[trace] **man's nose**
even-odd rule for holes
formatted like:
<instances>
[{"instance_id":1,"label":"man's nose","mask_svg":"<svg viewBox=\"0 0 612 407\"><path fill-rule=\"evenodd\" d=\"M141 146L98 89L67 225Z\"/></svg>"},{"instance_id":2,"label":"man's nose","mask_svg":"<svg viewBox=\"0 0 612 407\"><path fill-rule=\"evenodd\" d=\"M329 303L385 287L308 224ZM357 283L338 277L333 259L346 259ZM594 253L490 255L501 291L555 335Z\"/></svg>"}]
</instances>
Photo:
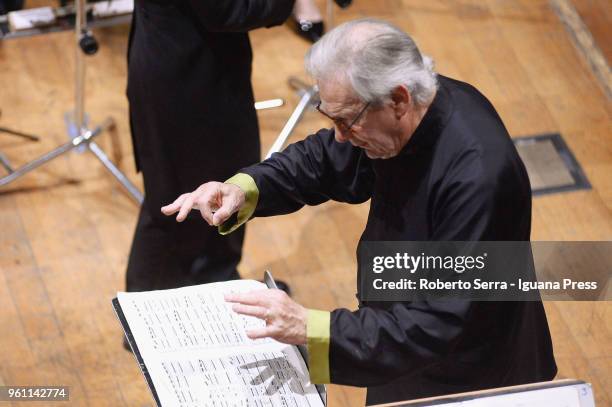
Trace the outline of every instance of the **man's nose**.
<instances>
[{"instance_id":1,"label":"man's nose","mask_svg":"<svg viewBox=\"0 0 612 407\"><path fill-rule=\"evenodd\" d=\"M336 126L334 127L335 133L335 138L337 142L343 143L349 141L350 136L350 132L343 132Z\"/></svg>"}]
</instances>

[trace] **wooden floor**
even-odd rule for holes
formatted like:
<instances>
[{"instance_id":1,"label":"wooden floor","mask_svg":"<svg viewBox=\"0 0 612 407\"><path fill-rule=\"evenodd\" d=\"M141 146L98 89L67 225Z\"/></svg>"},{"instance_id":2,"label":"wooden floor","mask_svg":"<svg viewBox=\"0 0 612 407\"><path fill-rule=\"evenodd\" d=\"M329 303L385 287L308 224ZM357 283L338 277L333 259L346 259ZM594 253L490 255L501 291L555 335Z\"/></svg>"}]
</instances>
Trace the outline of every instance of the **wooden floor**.
<instances>
[{"instance_id":1,"label":"wooden floor","mask_svg":"<svg viewBox=\"0 0 612 407\"><path fill-rule=\"evenodd\" d=\"M610 26L612 26L612 6L608 0L573 0L573 4L585 25L587 26L598 47L599 48L609 64L612 62L612 41L610 41Z\"/></svg>"},{"instance_id":2,"label":"wooden floor","mask_svg":"<svg viewBox=\"0 0 612 407\"><path fill-rule=\"evenodd\" d=\"M121 333L109 301L123 286L124 271L138 209L92 155L71 153L0 190L0 385L70 385L72 406L153 406L152 402L134 359L121 345ZM337 14L339 21L367 15L389 19L414 35L421 48L436 59L439 72L474 84L492 100L513 136L560 132L584 169L594 189L534 198L532 240L612 240L612 105L546 0L420 0L356 0L354 6ZM259 277L266 267L292 285L296 299L307 306L325 309L355 306L355 246L367 216L368 205L351 206L329 203L288 216L255 220L249 225L241 270L246 277ZM72 105L73 50L71 33L0 42L0 125L41 135L41 143L25 142L0 133L0 150L17 165L66 141L63 115ZM560 378L580 378L593 384L598 407L612 405L612 308L610 303L548 302L546 306L553 337ZM125 100L127 26L96 31L102 49L88 61L87 109L94 124L111 115L117 122L116 132L99 137L99 144L113 155L134 182L143 185L134 170ZM255 51L254 82L258 100L282 96L288 105L259 113L264 149L269 147L298 101L284 79L293 74L305 79L301 61L308 47L284 27L254 31L251 37ZM330 385L329 406L362 406L364 390ZM328 124L309 111L295 132L294 140Z\"/></svg>"}]
</instances>

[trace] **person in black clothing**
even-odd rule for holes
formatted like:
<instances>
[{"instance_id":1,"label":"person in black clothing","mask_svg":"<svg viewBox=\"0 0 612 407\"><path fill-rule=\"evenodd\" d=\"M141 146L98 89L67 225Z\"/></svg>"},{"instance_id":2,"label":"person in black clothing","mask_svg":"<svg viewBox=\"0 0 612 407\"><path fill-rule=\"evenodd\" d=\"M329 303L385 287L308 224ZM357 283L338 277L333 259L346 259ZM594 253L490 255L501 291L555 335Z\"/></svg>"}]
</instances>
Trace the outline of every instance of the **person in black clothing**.
<instances>
[{"instance_id":1,"label":"person in black clothing","mask_svg":"<svg viewBox=\"0 0 612 407\"><path fill-rule=\"evenodd\" d=\"M358 20L338 26L313 46L307 57L307 67L319 84L321 101L319 111L334 121L334 129L323 129L259 164L245 168L225 183L207 182L191 193L183 194L161 211L167 215L178 213L177 220L183 220L194 206L199 208L203 218L226 234L253 216L269 216L293 212L305 205L316 205L329 200L351 203L371 202L367 223L360 241L529 241L531 224L531 192L526 170L501 120L491 103L474 86L434 73L431 60L423 55L409 36L392 25L378 20ZM286 343L308 345L312 382L367 386L367 405L548 380L555 376L556 368L546 316L541 302L480 302L465 300L369 303L360 299L359 310L337 309L331 312L308 310L276 290L226 296L236 312L266 320L266 326L248 333L252 338L271 337Z\"/></svg>"},{"instance_id":2,"label":"person in black clothing","mask_svg":"<svg viewBox=\"0 0 612 407\"><path fill-rule=\"evenodd\" d=\"M178 226L159 213L159 207L182 191L196 188L203 179L225 179L242 167L260 161L260 143L251 82L252 52L247 31L252 29L282 24L291 13L294 0L188 1L158 0L136 0L128 50L128 83L127 87L132 135L137 168L144 174L145 197L138 220L129 257L126 276L127 292L170 288L239 278L236 267L240 260L244 231L227 236L221 236L209 228L204 228L197 218L190 218Z\"/></svg>"},{"instance_id":3,"label":"person in black clothing","mask_svg":"<svg viewBox=\"0 0 612 407\"><path fill-rule=\"evenodd\" d=\"M0 15L2 15L6 14L11 11L20 10L23 8L24 1L22 0L0 0Z\"/></svg>"}]
</instances>

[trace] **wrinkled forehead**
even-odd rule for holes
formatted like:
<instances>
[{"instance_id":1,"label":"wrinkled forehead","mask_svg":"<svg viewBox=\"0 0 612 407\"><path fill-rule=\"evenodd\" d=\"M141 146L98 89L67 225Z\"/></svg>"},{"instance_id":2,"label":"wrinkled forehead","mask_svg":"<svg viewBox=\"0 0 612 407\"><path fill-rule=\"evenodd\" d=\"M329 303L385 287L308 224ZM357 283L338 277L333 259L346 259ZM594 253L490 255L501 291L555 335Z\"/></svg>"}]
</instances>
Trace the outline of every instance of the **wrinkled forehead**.
<instances>
[{"instance_id":1,"label":"wrinkled forehead","mask_svg":"<svg viewBox=\"0 0 612 407\"><path fill-rule=\"evenodd\" d=\"M346 79L340 75L333 78L320 79L318 82L319 92L321 102L321 108L327 113L334 115L353 110L362 103Z\"/></svg>"}]
</instances>

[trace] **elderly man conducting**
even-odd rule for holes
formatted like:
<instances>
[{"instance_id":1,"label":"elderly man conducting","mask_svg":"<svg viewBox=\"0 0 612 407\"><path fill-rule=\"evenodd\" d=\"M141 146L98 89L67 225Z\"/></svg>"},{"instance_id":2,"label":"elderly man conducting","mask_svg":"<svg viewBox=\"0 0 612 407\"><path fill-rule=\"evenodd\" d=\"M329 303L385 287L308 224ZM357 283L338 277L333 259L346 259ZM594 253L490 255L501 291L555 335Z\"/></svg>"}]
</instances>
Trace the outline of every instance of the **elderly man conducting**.
<instances>
[{"instance_id":1,"label":"elderly man conducting","mask_svg":"<svg viewBox=\"0 0 612 407\"><path fill-rule=\"evenodd\" d=\"M208 182L162 209L167 216L178 212L177 221L183 221L192 208L199 208L203 218L226 234L252 217L285 214L330 200L352 203L372 202L362 241L518 241L530 239L531 193L526 171L501 120L491 103L471 85L435 74L430 59L422 55L412 39L396 27L379 20L358 20L341 25L324 36L306 55L307 68L319 85L321 101L317 109L334 122L334 128L321 130L259 164L246 168L224 183ZM266 327L248 332L252 338L270 337L289 344L308 344L311 381L368 387L367 404L372 404L548 380L555 376L556 368L546 316L541 302L477 302L468 300L370 303L361 300L359 310L338 309L328 312L306 309L278 290L264 290L227 296L236 312L266 320Z\"/></svg>"}]
</instances>

